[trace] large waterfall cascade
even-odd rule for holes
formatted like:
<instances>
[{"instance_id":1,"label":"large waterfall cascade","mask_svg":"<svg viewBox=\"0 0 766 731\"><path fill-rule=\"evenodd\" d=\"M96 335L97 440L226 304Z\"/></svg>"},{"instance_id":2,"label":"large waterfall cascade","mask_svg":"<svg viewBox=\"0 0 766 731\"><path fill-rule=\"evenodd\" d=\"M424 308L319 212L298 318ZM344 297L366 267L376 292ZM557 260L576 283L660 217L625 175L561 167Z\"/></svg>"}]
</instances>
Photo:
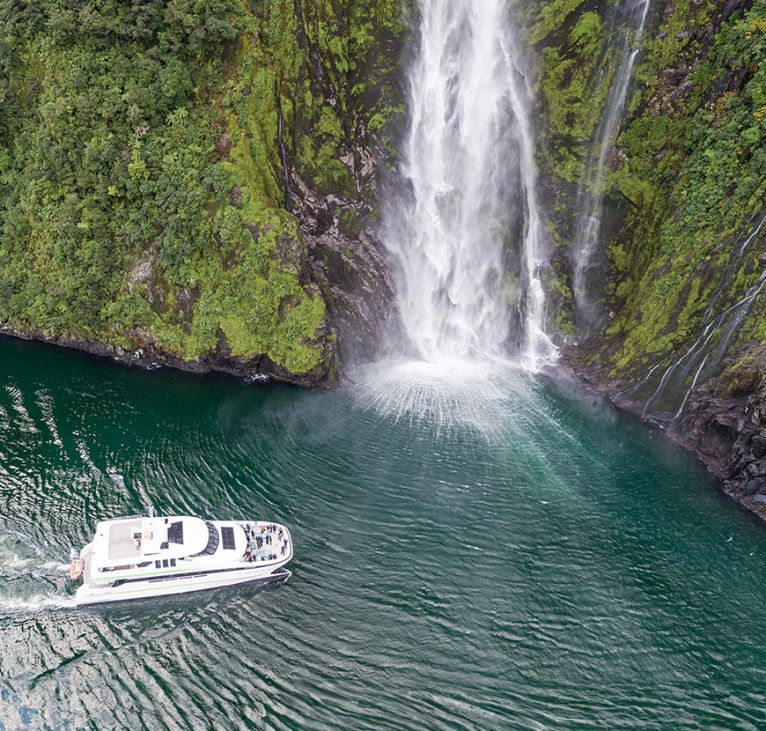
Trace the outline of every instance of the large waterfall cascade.
<instances>
[{"instance_id":1,"label":"large waterfall cascade","mask_svg":"<svg viewBox=\"0 0 766 731\"><path fill-rule=\"evenodd\" d=\"M510 28L511 14L507 0L421 0L419 47L410 71L410 125L404 148L402 174L409 184L406 198L391 206L384 238L397 263L401 315L408 337L426 362L502 359L511 341L519 342L523 363L532 371L556 359L557 351L544 329L545 295L539 271L545 265L541 214L539 208L532 124L533 90L525 73L521 50ZM518 310L521 333L513 332L514 313ZM508 255L511 251L518 251L515 264Z\"/></svg>"},{"instance_id":2,"label":"large waterfall cascade","mask_svg":"<svg viewBox=\"0 0 766 731\"><path fill-rule=\"evenodd\" d=\"M592 141L591 151L584 168L577 204L577 220L574 240L571 248L572 256L573 286L577 309L578 329L581 333L589 328L594 318L595 312L589 288L588 275L596 252L600 243L602 225L606 163L622 118L635 62L641 50L644 33L652 0L640 0L629 4L623 13L625 25L622 33L618 34L616 51L620 60L610 86L605 109Z\"/></svg>"}]
</instances>

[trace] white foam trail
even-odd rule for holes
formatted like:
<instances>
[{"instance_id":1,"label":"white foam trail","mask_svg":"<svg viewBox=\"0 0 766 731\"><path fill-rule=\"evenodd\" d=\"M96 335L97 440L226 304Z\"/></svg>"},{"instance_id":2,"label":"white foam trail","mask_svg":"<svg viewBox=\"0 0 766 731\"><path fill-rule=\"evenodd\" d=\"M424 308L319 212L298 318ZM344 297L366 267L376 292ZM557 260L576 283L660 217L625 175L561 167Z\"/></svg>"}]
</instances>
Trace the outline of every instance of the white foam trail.
<instances>
[{"instance_id":1,"label":"white foam trail","mask_svg":"<svg viewBox=\"0 0 766 731\"><path fill-rule=\"evenodd\" d=\"M407 334L423 359L435 364L453 360L481 361L501 357L512 339L520 342L526 366L535 371L558 355L544 328L545 296L539 273L545 263L541 217L539 210L532 124L533 95L522 70L521 55L509 26L510 11L506 0L420 0L420 36L417 57L410 71L410 125L403 151L402 175L409 181L412 195L391 204L382 236L396 260L401 314ZM517 306L522 311L523 333L511 333L511 314ZM518 251L516 276L508 272L508 252Z\"/></svg>"},{"instance_id":2,"label":"white foam trail","mask_svg":"<svg viewBox=\"0 0 766 731\"><path fill-rule=\"evenodd\" d=\"M53 609L70 609L76 607L74 597L40 594L36 594L26 598L16 597L0 598L0 613L33 613Z\"/></svg>"},{"instance_id":3,"label":"white foam trail","mask_svg":"<svg viewBox=\"0 0 766 731\"><path fill-rule=\"evenodd\" d=\"M70 564L55 560L43 560L41 555L21 555L14 549L21 547L20 541L6 535L0 542L0 618L4 615L18 613L31 613L50 609L74 607L74 598L63 593L66 574ZM54 587L60 587L62 593L58 593Z\"/></svg>"},{"instance_id":4,"label":"white foam trail","mask_svg":"<svg viewBox=\"0 0 766 731\"><path fill-rule=\"evenodd\" d=\"M9 582L19 579L44 580L56 580L69 571L70 565L54 558L50 553L46 554L39 547L25 543L25 541L11 533L5 532L0 537L0 589L9 586Z\"/></svg>"},{"instance_id":5,"label":"white foam trail","mask_svg":"<svg viewBox=\"0 0 766 731\"><path fill-rule=\"evenodd\" d=\"M6 571L10 570L16 572L28 570L33 572L37 570L42 573L61 572L68 571L70 564L53 561L47 561L41 562L37 559L28 557L23 557L12 553L9 557L4 559L3 568Z\"/></svg>"}]
</instances>

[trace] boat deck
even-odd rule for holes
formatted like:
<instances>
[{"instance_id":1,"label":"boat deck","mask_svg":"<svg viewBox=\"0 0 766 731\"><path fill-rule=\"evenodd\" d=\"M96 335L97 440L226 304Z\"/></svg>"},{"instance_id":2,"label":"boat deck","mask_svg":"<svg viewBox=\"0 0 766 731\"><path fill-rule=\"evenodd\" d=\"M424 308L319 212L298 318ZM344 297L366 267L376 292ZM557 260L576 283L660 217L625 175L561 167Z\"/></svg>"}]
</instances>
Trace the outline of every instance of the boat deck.
<instances>
[{"instance_id":1,"label":"boat deck","mask_svg":"<svg viewBox=\"0 0 766 731\"><path fill-rule=\"evenodd\" d=\"M136 545L133 536L133 531L141 531L141 520L128 520L111 525L109 531L108 556L110 561L125 559L133 559L141 556L142 551L140 545Z\"/></svg>"}]
</instances>

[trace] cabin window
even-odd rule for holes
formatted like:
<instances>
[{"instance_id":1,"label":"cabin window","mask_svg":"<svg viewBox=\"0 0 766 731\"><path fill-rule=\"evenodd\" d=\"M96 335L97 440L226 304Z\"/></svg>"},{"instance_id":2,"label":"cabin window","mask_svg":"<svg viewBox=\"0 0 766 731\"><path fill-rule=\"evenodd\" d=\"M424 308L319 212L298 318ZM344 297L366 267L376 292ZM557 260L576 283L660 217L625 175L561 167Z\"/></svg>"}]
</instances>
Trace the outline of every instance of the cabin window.
<instances>
[{"instance_id":1,"label":"cabin window","mask_svg":"<svg viewBox=\"0 0 766 731\"><path fill-rule=\"evenodd\" d=\"M235 543L234 532L232 527L221 527L221 535L223 547L226 550L235 550Z\"/></svg>"},{"instance_id":2,"label":"cabin window","mask_svg":"<svg viewBox=\"0 0 766 731\"><path fill-rule=\"evenodd\" d=\"M173 543L180 544L184 544L183 529L183 521L177 521L172 523L168 529L168 541Z\"/></svg>"},{"instance_id":3,"label":"cabin window","mask_svg":"<svg viewBox=\"0 0 766 731\"><path fill-rule=\"evenodd\" d=\"M155 560L155 568L161 568L161 561L159 560Z\"/></svg>"},{"instance_id":4,"label":"cabin window","mask_svg":"<svg viewBox=\"0 0 766 731\"><path fill-rule=\"evenodd\" d=\"M176 559L170 559L170 565L171 567L175 567L176 565Z\"/></svg>"}]
</instances>

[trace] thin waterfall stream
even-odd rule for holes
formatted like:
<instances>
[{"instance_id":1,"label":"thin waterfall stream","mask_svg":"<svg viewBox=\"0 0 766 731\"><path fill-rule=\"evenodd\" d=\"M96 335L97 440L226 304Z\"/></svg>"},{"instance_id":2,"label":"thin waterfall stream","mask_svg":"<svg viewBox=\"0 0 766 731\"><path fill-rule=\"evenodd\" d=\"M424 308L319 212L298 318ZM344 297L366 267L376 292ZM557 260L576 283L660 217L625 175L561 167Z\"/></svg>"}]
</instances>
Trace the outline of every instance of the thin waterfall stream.
<instances>
[{"instance_id":1,"label":"thin waterfall stream","mask_svg":"<svg viewBox=\"0 0 766 731\"><path fill-rule=\"evenodd\" d=\"M601 242L604 201L604 187L608 156L613 146L625 106L635 63L641 51L644 33L652 0L643 0L638 3L627 4L627 28L620 34L618 45L619 63L610 87L605 108L593 139L591 152L586 162L577 202L578 216L571 250L573 287L577 308L578 330L586 335L595 318L595 312L589 276L594 257Z\"/></svg>"},{"instance_id":2,"label":"thin waterfall stream","mask_svg":"<svg viewBox=\"0 0 766 731\"><path fill-rule=\"evenodd\" d=\"M706 372L709 376L720 366L739 327L766 286L766 269L760 275L736 301L720 311L721 299L730 288L751 245L758 238L766 221L766 215L762 215L757 223L753 222L752 232L734 245L715 292L701 317L702 331L687 349L677 359L674 353L655 389L647 399L643 411L643 417L660 413L671 414L674 420L682 416L690 397ZM667 364L667 358L658 363L645 378L639 381L628 393L635 393L650 382L654 373Z\"/></svg>"}]
</instances>

